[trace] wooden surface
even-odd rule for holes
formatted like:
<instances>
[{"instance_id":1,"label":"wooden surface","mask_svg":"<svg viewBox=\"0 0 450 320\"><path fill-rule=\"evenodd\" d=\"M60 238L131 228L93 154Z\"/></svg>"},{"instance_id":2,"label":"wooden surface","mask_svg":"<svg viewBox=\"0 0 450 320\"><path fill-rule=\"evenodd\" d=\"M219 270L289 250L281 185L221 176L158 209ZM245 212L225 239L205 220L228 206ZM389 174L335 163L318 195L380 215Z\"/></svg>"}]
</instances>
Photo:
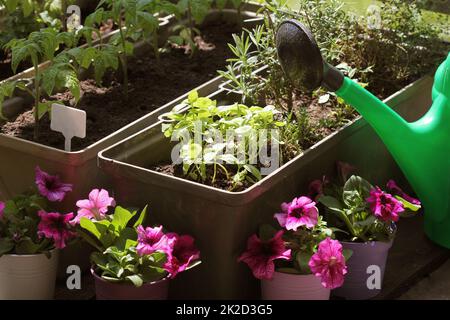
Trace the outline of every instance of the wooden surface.
<instances>
[{"instance_id":1,"label":"wooden surface","mask_svg":"<svg viewBox=\"0 0 450 320\"><path fill-rule=\"evenodd\" d=\"M427 239L423 231L423 216L418 216L413 218L405 218L400 222L396 238L389 254L382 291L375 299L379 300L384 299L394 299L398 297L423 278L441 266L450 256L450 250L437 246ZM56 299L61 300L87 300L95 298L95 292L93 280L90 274L86 273L82 279L82 290L68 290L64 282L57 282Z\"/></svg>"},{"instance_id":2,"label":"wooden surface","mask_svg":"<svg viewBox=\"0 0 450 320\"><path fill-rule=\"evenodd\" d=\"M424 233L423 228L423 215L412 218L405 218L400 221L397 235L392 248L389 253L385 274L382 291L375 299L379 300L384 299L395 299L424 277L441 266L450 256L450 250L436 245L429 240Z\"/></svg>"}]
</instances>

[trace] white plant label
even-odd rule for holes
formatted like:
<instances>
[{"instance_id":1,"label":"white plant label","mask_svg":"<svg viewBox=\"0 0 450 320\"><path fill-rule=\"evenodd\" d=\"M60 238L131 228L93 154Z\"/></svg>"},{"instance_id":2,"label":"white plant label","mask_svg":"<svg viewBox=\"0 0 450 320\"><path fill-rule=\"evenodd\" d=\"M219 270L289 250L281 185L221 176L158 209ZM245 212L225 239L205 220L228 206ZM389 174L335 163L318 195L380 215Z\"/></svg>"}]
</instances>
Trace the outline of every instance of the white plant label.
<instances>
[{"instance_id":1,"label":"white plant label","mask_svg":"<svg viewBox=\"0 0 450 320\"><path fill-rule=\"evenodd\" d=\"M86 134L86 112L75 108L69 107L59 104L52 104L51 117L51 130L62 133L65 138L65 151L71 152L71 139L74 137L85 138Z\"/></svg>"}]
</instances>

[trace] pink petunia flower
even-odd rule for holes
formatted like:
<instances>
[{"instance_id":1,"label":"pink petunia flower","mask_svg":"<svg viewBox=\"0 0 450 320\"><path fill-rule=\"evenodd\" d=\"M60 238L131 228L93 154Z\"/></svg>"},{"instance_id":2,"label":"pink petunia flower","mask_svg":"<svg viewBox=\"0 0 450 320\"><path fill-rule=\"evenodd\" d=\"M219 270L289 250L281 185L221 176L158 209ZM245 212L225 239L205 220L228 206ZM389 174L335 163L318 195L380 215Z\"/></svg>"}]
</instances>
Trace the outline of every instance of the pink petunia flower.
<instances>
[{"instance_id":1,"label":"pink petunia flower","mask_svg":"<svg viewBox=\"0 0 450 320\"><path fill-rule=\"evenodd\" d=\"M345 258L342 253L342 246L339 241L327 238L320 242L316 253L311 258L308 264L312 273L317 277L321 277L321 283L325 288L334 289L343 285L344 277L347 272L347 267L345 262Z\"/></svg>"},{"instance_id":2,"label":"pink petunia flower","mask_svg":"<svg viewBox=\"0 0 450 320\"><path fill-rule=\"evenodd\" d=\"M168 253L171 249L169 243L169 238L164 234L162 230L162 226L151 228L149 227L145 228L141 225L137 227L138 239L138 243L136 247L137 253L141 256L145 255L149 255L157 251Z\"/></svg>"},{"instance_id":3,"label":"pink petunia flower","mask_svg":"<svg viewBox=\"0 0 450 320\"><path fill-rule=\"evenodd\" d=\"M180 272L184 271L189 265L200 257L200 251L195 247L194 242L194 238L188 235L179 235L175 233L170 233L166 235L169 239L169 244L171 249L167 253L167 260L163 268L169 273L169 277L173 278Z\"/></svg>"},{"instance_id":4,"label":"pink petunia flower","mask_svg":"<svg viewBox=\"0 0 450 320\"><path fill-rule=\"evenodd\" d=\"M35 182L40 194L45 197L50 201L54 202L56 201L61 202L64 198L67 192L72 191L72 184L61 183L59 176L53 176L43 171L37 166L35 169Z\"/></svg>"},{"instance_id":5,"label":"pink petunia flower","mask_svg":"<svg viewBox=\"0 0 450 320\"><path fill-rule=\"evenodd\" d=\"M79 207L77 216L71 221L71 224L78 224L81 218L84 217L90 219L101 220L105 218L109 206L115 206L115 200L111 197L109 195L107 191L103 189L93 189L89 195L89 199L86 199L77 201L76 206Z\"/></svg>"},{"instance_id":6,"label":"pink petunia flower","mask_svg":"<svg viewBox=\"0 0 450 320\"><path fill-rule=\"evenodd\" d=\"M2 219L4 214L5 204L4 202L0 201L0 219Z\"/></svg>"},{"instance_id":7,"label":"pink petunia flower","mask_svg":"<svg viewBox=\"0 0 450 320\"><path fill-rule=\"evenodd\" d=\"M298 227L302 226L306 226L308 228L313 228L317 224L318 220L318 210L315 203L310 198L302 196L303 197L295 198L289 203L283 203L281 206L283 212L275 214L274 216L278 221L281 227L284 227L288 230L292 230L296 231Z\"/></svg>"},{"instance_id":8,"label":"pink petunia flower","mask_svg":"<svg viewBox=\"0 0 450 320\"><path fill-rule=\"evenodd\" d=\"M420 206L421 204L421 202L419 200L412 197L407 194L399 187L398 186L395 181L391 179L392 180L389 180L387 184L387 188L395 194L396 194L404 199L409 202L416 205Z\"/></svg>"},{"instance_id":9,"label":"pink petunia flower","mask_svg":"<svg viewBox=\"0 0 450 320\"><path fill-rule=\"evenodd\" d=\"M274 260L280 259L287 260L291 259L291 250L286 248L282 238L284 230L281 230L276 233L274 237L268 241L261 241L255 233L248 239L247 246L247 250L239 257L238 261L244 261L250 268L254 276L258 279L265 279L269 280L272 279L275 269Z\"/></svg>"},{"instance_id":10,"label":"pink petunia flower","mask_svg":"<svg viewBox=\"0 0 450 320\"><path fill-rule=\"evenodd\" d=\"M386 222L393 221L395 222L399 220L399 213L403 212L404 208L402 203L391 195L383 191L378 187L374 187L370 192L370 196L365 200L370 204L370 208L374 215L381 220Z\"/></svg>"},{"instance_id":11,"label":"pink petunia flower","mask_svg":"<svg viewBox=\"0 0 450 320\"><path fill-rule=\"evenodd\" d=\"M76 233L69 230L69 222L73 217L73 213L63 214L52 212L48 213L43 210L39 210L38 214L41 219L40 223L38 225L38 235L53 240L56 248L61 249L65 247L67 241L74 237Z\"/></svg>"}]
</instances>

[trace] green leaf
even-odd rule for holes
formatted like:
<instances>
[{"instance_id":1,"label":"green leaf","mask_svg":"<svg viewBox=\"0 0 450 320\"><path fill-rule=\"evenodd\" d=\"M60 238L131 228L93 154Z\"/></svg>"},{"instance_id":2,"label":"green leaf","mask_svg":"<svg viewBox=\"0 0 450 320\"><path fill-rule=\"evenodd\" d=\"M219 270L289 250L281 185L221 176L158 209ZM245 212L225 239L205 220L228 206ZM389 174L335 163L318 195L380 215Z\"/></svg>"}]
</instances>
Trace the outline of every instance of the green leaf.
<instances>
[{"instance_id":1,"label":"green leaf","mask_svg":"<svg viewBox=\"0 0 450 320\"><path fill-rule=\"evenodd\" d=\"M21 0L21 4L24 17L28 17L33 11L33 1L31 0Z\"/></svg>"},{"instance_id":2,"label":"green leaf","mask_svg":"<svg viewBox=\"0 0 450 320\"><path fill-rule=\"evenodd\" d=\"M137 234L135 229L127 227L128 228L125 228L121 231L119 236L114 243L115 246L120 250L127 250L131 247L137 245Z\"/></svg>"},{"instance_id":3,"label":"green leaf","mask_svg":"<svg viewBox=\"0 0 450 320\"><path fill-rule=\"evenodd\" d=\"M50 101L48 102L42 102L38 104L38 118L40 119L47 113L51 110L51 108L52 102Z\"/></svg>"},{"instance_id":4,"label":"green leaf","mask_svg":"<svg viewBox=\"0 0 450 320\"><path fill-rule=\"evenodd\" d=\"M312 256L312 253L308 252L300 251L296 254L296 261L300 269L300 272L303 274L307 274L311 273L311 271L309 265L308 265L310 260Z\"/></svg>"},{"instance_id":5,"label":"green leaf","mask_svg":"<svg viewBox=\"0 0 450 320\"><path fill-rule=\"evenodd\" d=\"M130 220L135 214L135 211L134 214L120 206L116 206L112 221L111 220L112 225L116 228L114 229L119 232L125 228Z\"/></svg>"},{"instance_id":6,"label":"green leaf","mask_svg":"<svg viewBox=\"0 0 450 320\"><path fill-rule=\"evenodd\" d=\"M277 231L274 227L268 224L264 224L259 227L259 238L263 241L267 241L273 238Z\"/></svg>"},{"instance_id":7,"label":"green leaf","mask_svg":"<svg viewBox=\"0 0 450 320\"><path fill-rule=\"evenodd\" d=\"M343 249L342 253L345 259L345 261L349 261L347 260L350 259L353 254L353 251L349 249Z\"/></svg>"},{"instance_id":8,"label":"green leaf","mask_svg":"<svg viewBox=\"0 0 450 320\"><path fill-rule=\"evenodd\" d=\"M34 254L38 252L42 245L34 243L31 239L25 239L16 244L16 250L15 250L17 254Z\"/></svg>"},{"instance_id":9,"label":"green leaf","mask_svg":"<svg viewBox=\"0 0 450 320\"><path fill-rule=\"evenodd\" d=\"M290 274L301 274L297 269L293 268L285 267L281 267L283 268L277 268L277 272L285 273Z\"/></svg>"},{"instance_id":10,"label":"green leaf","mask_svg":"<svg viewBox=\"0 0 450 320\"><path fill-rule=\"evenodd\" d=\"M0 238L0 256L4 254L8 254L9 253L13 250L15 245L13 240L8 238Z\"/></svg>"},{"instance_id":11,"label":"green leaf","mask_svg":"<svg viewBox=\"0 0 450 320\"><path fill-rule=\"evenodd\" d=\"M340 201L337 199L331 196L328 196L322 195L318 197L318 202L322 203L324 205L329 209L333 211L342 211L343 207Z\"/></svg>"},{"instance_id":12,"label":"green leaf","mask_svg":"<svg viewBox=\"0 0 450 320\"><path fill-rule=\"evenodd\" d=\"M416 212L421 209L421 205L417 205L410 202L400 196L396 195L395 198L400 201L403 205L405 209L407 209L413 212Z\"/></svg>"},{"instance_id":13,"label":"green leaf","mask_svg":"<svg viewBox=\"0 0 450 320\"><path fill-rule=\"evenodd\" d=\"M99 240L100 240L101 234L101 233L94 222L87 218L83 217L80 220L80 226L84 229L86 230Z\"/></svg>"},{"instance_id":14,"label":"green leaf","mask_svg":"<svg viewBox=\"0 0 450 320\"><path fill-rule=\"evenodd\" d=\"M138 218L134 224L133 227L136 228L143 223L147 215L147 207L149 206L145 206L143 210L141 212Z\"/></svg>"},{"instance_id":15,"label":"green leaf","mask_svg":"<svg viewBox=\"0 0 450 320\"><path fill-rule=\"evenodd\" d=\"M126 277L130 282L132 282L134 286L138 287L142 286L142 285L144 282L141 275L131 275Z\"/></svg>"},{"instance_id":16,"label":"green leaf","mask_svg":"<svg viewBox=\"0 0 450 320\"><path fill-rule=\"evenodd\" d=\"M344 186L343 191L343 199L345 204L350 207L357 207L365 203L365 199L367 199L370 195L370 191L373 187L369 182L362 178L353 174L347 181Z\"/></svg>"}]
</instances>

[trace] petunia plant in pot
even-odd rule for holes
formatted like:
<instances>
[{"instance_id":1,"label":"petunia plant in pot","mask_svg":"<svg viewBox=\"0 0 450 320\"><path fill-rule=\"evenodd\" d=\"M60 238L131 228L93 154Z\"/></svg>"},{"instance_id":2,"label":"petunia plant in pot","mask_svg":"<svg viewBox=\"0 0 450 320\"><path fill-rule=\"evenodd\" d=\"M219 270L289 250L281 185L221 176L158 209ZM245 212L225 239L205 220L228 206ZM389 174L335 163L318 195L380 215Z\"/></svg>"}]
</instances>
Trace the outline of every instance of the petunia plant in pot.
<instances>
[{"instance_id":1,"label":"petunia plant in pot","mask_svg":"<svg viewBox=\"0 0 450 320\"><path fill-rule=\"evenodd\" d=\"M259 231L259 236L255 234L248 239L247 250L239 257L239 261L245 262L252 270L254 276L261 280L261 294L263 299L270 300L329 300L330 290L340 287L344 282L344 277L347 272L346 260L351 257L351 250L344 250L339 241L332 239L334 235L333 231L319 214L315 202L305 196L301 196L281 205L282 212L273 215L284 230L277 230L269 225L262 225Z\"/></svg>"},{"instance_id":2,"label":"petunia plant in pot","mask_svg":"<svg viewBox=\"0 0 450 320\"><path fill-rule=\"evenodd\" d=\"M92 267L91 272L95 280L96 294L97 299L118 299L161 300L167 298L169 285L169 280L174 278L178 273L191 268L200 263L200 253L194 244L194 239L188 235L179 235L175 233L165 233L162 226L150 227L145 227L141 224L146 220L147 206L140 213L117 206L106 190L94 189L90 194L89 199L77 201L78 215L71 223L78 225L77 232L97 250L91 254ZM112 214L108 214L109 206L115 206Z\"/></svg>"},{"instance_id":3,"label":"petunia plant in pot","mask_svg":"<svg viewBox=\"0 0 450 320\"><path fill-rule=\"evenodd\" d=\"M379 186L373 186L366 180L353 174L348 180L346 175L351 167L344 163L340 170L344 186L331 185L327 183L324 185L316 181L315 185L320 191L317 197L317 201L324 205L326 211L329 224L341 230L337 234L342 241L343 247L353 251L353 256L348 266L349 273L345 285L334 291L335 295L350 299L367 299L376 296L381 290L388 253L392 245L396 230L396 223L401 216L412 215L421 208L420 202L404 193L392 179L387 183L387 187L392 194L384 191Z\"/></svg>"},{"instance_id":4,"label":"petunia plant in pot","mask_svg":"<svg viewBox=\"0 0 450 320\"><path fill-rule=\"evenodd\" d=\"M75 238L76 234L69 222L73 217L73 213L63 214L52 211L52 202L62 201L66 193L72 190L72 186L61 182L57 176L52 176L36 167L36 183L37 189L14 197L6 202L0 202L0 299L53 299L58 262L59 250L65 248L68 242Z\"/></svg>"}]
</instances>

